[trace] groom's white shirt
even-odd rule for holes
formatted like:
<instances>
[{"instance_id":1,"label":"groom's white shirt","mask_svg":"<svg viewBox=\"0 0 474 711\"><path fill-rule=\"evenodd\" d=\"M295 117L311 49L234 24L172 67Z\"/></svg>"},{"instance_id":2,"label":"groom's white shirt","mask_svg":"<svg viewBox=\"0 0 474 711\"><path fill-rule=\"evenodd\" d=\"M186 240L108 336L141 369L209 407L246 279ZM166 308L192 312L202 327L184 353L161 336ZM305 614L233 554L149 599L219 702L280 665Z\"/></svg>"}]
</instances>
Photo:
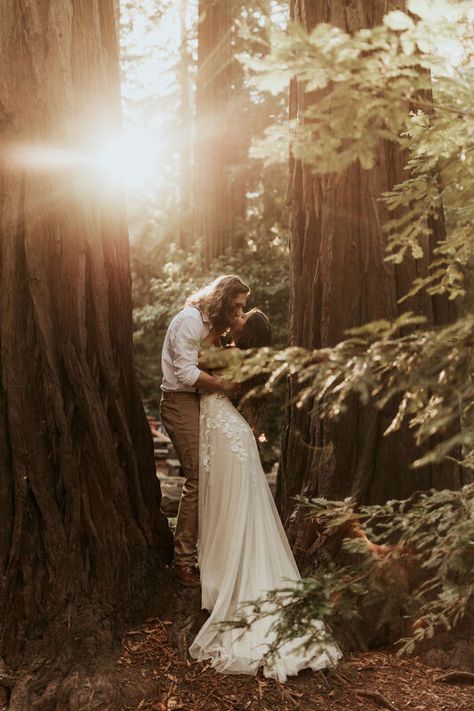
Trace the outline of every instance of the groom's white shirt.
<instances>
[{"instance_id":1,"label":"groom's white shirt","mask_svg":"<svg viewBox=\"0 0 474 711\"><path fill-rule=\"evenodd\" d=\"M163 346L161 363L163 375L161 389L167 392L195 392L196 388L194 386L201 372L198 366L199 343L209 334L210 325L206 318L202 316L199 310L193 306L186 306L171 321L166 333Z\"/></svg>"}]
</instances>

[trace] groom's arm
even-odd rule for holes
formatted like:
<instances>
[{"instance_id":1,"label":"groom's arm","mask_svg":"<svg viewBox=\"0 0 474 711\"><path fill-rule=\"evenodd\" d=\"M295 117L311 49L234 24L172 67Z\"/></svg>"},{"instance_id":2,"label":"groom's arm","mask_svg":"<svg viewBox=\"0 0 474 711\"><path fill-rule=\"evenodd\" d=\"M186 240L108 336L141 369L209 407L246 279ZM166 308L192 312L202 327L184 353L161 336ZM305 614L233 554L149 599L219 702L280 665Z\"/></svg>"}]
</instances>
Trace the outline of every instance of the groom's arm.
<instances>
[{"instance_id":1,"label":"groom's arm","mask_svg":"<svg viewBox=\"0 0 474 711\"><path fill-rule=\"evenodd\" d=\"M225 381L221 378L200 370L200 374L193 387L208 391L221 392L229 392L233 390L235 386L228 381Z\"/></svg>"},{"instance_id":2,"label":"groom's arm","mask_svg":"<svg viewBox=\"0 0 474 711\"><path fill-rule=\"evenodd\" d=\"M221 378L205 372L198 367L199 349L199 343L202 335L201 331L202 327L200 319L191 316L182 320L177 329L174 338L173 363L176 379L183 385L187 387L193 387L209 391L227 392L233 386Z\"/></svg>"}]
</instances>

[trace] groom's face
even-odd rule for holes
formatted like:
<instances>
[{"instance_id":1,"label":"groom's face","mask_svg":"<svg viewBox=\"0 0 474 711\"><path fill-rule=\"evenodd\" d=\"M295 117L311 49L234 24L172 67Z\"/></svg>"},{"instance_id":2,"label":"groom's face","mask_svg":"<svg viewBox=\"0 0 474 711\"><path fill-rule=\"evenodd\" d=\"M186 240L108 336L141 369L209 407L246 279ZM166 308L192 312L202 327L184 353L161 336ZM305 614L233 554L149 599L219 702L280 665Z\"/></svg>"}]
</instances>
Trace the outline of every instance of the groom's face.
<instances>
[{"instance_id":1,"label":"groom's face","mask_svg":"<svg viewBox=\"0 0 474 711\"><path fill-rule=\"evenodd\" d=\"M233 307L233 316L235 317L243 313L244 308L245 308L248 296L247 294L242 293L235 296L232 303Z\"/></svg>"}]
</instances>

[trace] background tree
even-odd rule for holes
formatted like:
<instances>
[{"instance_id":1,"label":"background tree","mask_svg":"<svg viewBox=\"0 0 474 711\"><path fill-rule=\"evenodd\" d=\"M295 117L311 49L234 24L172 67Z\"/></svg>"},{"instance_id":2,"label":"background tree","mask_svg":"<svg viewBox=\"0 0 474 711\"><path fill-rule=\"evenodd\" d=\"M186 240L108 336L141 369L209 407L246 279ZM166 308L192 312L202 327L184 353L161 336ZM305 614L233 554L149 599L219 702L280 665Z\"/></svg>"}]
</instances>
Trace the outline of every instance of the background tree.
<instances>
[{"instance_id":1,"label":"background tree","mask_svg":"<svg viewBox=\"0 0 474 711\"><path fill-rule=\"evenodd\" d=\"M0 649L10 673L0 675L0 684L12 687L11 708L31 710L41 697L44 708L55 708L55 698L61 695L67 708L80 708L80 681L61 687L59 680L79 658L90 660L111 647L131 617L142 612L159 585L159 570L171 554L171 537L166 520L160 513L160 489L156 478L151 437L133 374L131 294L128 238L121 200L98 189L89 157L97 143L120 128L119 78L113 0L94 5L63 0L39 6L9 0L3 5L0 32L0 56L3 69L1 115L2 139L2 180L0 184L1 252L0 346L1 392L0 421L0 572ZM16 673L34 659L35 676L17 683ZM67 700L74 686L75 702Z\"/></svg>"},{"instance_id":2,"label":"background tree","mask_svg":"<svg viewBox=\"0 0 474 711\"><path fill-rule=\"evenodd\" d=\"M235 3L210 0L200 0L199 5L198 30L198 53L196 99L196 151L194 188L195 238L203 242L205 259L207 264L233 244L234 222L237 217L243 217L245 210L245 196L238 181L233 180L232 169L238 160L239 146L239 136L242 129L242 120L236 100L240 82L236 84L234 51L233 44Z\"/></svg>"},{"instance_id":3,"label":"background tree","mask_svg":"<svg viewBox=\"0 0 474 711\"><path fill-rule=\"evenodd\" d=\"M181 233L180 238L180 246L184 249L190 250L192 239L192 230L191 226L192 212L193 137L193 122L191 82L192 60L187 23L189 12L187 0L180 0L179 14L180 18L179 77L180 98L179 112L181 133L180 150L180 191L179 200L183 217L180 226Z\"/></svg>"},{"instance_id":4,"label":"background tree","mask_svg":"<svg viewBox=\"0 0 474 711\"><path fill-rule=\"evenodd\" d=\"M299 157L290 158L290 279L291 285L290 344L311 349L336 346L347 330L380 319L394 319L405 309L424 316L433 324L447 322L454 317L454 307L443 297L420 292L402 306L397 302L409 289L414 279L426 275L433 248L445 234L442 208L430 219L431 235L424 238L424 259L407 258L400 265L385 261L388 238L382 227L388 218L386 209L380 202L381 195L403 180L407 154L390 140L381 140L370 169L357 160L340 171L335 164L324 174L314 174L311 166ZM385 438L383 434L398 406L393 400L380 412L355 400L337 422L320 419L312 401L303 408L295 406L298 384L293 378L289 384L287 418L277 490L278 506L287 525L296 506L291 498L298 494L339 498L350 495L365 503L380 503L392 498L404 498L414 491L438 487L457 487L460 481L456 466L449 464L428 466L416 472L410 470L415 444L407 426ZM344 1L322 4L313 0L291 2L291 17L310 33L317 23L327 22L351 33L361 28L378 26L393 3L355 2L349 12ZM308 91L304 81L293 79L290 93L290 117L312 128L308 110L322 100L326 90ZM290 527L290 535L301 556L314 538L308 524L298 519L298 524ZM314 128L314 142L324 140L323 129Z\"/></svg>"}]
</instances>

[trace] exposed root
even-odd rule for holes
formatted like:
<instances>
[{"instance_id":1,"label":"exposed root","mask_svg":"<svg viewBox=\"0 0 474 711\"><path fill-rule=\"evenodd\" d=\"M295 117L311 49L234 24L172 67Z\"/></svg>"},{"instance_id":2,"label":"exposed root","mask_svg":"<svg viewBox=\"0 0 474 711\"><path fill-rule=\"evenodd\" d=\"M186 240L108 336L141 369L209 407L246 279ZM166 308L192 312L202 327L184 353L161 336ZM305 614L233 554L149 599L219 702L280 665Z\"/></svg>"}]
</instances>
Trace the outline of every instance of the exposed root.
<instances>
[{"instance_id":1,"label":"exposed root","mask_svg":"<svg viewBox=\"0 0 474 711\"><path fill-rule=\"evenodd\" d=\"M458 670L454 670L447 673L437 676L434 680L438 682L450 683L463 682L474 684L474 674L466 671Z\"/></svg>"},{"instance_id":2,"label":"exposed root","mask_svg":"<svg viewBox=\"0 0 474 711\"><path fill-rule=\"evenodd\" d=\"M359 689L355 691L356 696L367 698L373 701L380 707L389 709L391 711L399 711L388 699L379 692L363 689Z\"/></svg>"}]
</instances>

